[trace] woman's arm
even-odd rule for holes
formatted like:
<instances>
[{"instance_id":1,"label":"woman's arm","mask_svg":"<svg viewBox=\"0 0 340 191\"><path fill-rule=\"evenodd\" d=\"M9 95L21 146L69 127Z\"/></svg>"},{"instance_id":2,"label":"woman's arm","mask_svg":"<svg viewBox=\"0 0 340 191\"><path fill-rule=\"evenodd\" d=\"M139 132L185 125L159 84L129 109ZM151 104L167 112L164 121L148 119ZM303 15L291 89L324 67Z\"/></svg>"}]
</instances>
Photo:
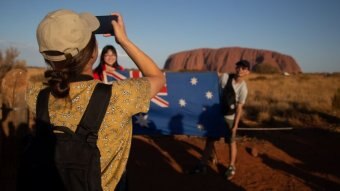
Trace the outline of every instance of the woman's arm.
<instances>
[{"instance_id":1,"label":"woman's arm","mask_svg":"<svg viewBox=\"0 0 340 191\"><path fill-rule=\"evenodd\" d=\"M155 63L152 59L136 46L133 42L129 40L126 33L124 24L122 16L118 13L114 13L111 15L115 15L119 17L118 18L117 21L113 20L112 23L114 29L116 42L121 46L133 61L142 73L149 81L151 85L150 98L154 97L164 85L165 83L165 78L162 72Z\"/></svg>"}]
</instances>

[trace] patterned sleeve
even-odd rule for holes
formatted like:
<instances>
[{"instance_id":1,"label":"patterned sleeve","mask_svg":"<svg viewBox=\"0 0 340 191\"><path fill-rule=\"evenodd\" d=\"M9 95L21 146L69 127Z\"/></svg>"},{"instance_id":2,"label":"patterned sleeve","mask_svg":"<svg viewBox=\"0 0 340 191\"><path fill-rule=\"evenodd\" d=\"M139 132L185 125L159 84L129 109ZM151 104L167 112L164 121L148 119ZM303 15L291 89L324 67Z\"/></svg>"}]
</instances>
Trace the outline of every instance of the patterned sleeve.
<instances>
[{"instance_id":1,"label":"patterned sleeve","mask_svg":"<svg viewBox=\"0 0 340 191\"><path fill-rule=\"evenodd\" d=\"M113 94L116 95L116 98L122 110L126 111L129 115L133 115L137 113L143 112L144 113L148 111L149 110L150 102L150 85L149 81L145 78L138 78L136 79L131 79L120 81L117 82L113 87Z\"/></svg>"},{"instance_id":2,"label":"patterned sleeve","mask_svg":"<svg viewBox=\"0 0 340 191\"><path fill-rule=\"evenodd\" d=\"M31 111L34 115L36 112L36 103L38 94L43 87L43 84L41 83L33 83L29 82L26 91L26 101L29 111Z\"/></svg>"}]
</instances>

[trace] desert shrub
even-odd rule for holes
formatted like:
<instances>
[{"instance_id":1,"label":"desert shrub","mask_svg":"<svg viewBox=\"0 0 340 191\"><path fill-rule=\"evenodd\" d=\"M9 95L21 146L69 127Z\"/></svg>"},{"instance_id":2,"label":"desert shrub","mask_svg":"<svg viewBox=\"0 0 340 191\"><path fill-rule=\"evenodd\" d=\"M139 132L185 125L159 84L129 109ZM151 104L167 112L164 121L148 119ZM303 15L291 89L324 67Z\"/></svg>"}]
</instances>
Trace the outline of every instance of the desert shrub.
<instances>
[{"instance_id":1,"label":"desert shrub","mask_svg":"<svg viewBox=\"0 0 340 191\"><path fill-rule=\"evenodd\" d=\"M257 76L253 78L250 78L249 81L253 81L266 80L267 78L268 77L264 76L260 75L262 76Z\"/></svg>"},{"instance_id":2,"label":"desert shrub","mask_svg":"<svg viewBox=\"0 0 340 191\"><path fill-rule=\"evenodd\" d=\"M13 66L9 64L1 64L0 67L0 80L4 77L7 72L11 70Z\"/></svg>"},{"instance_id":3,"label":"desert shrub","mask_svg":"<svg viewBox=\"0 0 340 191\"><path fill-rule=\"evenodd\" d=\"M336 92L335 93L335 94L332 99L332 105L334 109L339 110L340 110L340 88L338 88Z\"/></svg>"},{"instance_id":4,"label":"desert shrub","mask_svg":"<svg viewBox=\"0 0 340 191\"><path fill-rule=\"evenodd\" d=\"M18 68L26 70L26 62L21 60L18 60L17 57L18 57L20 53L17 49L13 48L8 48L6 51L6 53L4 57L3 54L1 50L0 51L0 80L2 79L7 72L14 68Z\"/></svg>"},{"instance_id":5,"label":"desert shrub","mask_svg":"<svg viewBox=\"0 0 340 191\"><path fill-rule=\"evenodd\" d=\"M297 76L297 80L302 81L306 81L313 80L313 76L310 74L301 74Z\"/></svg>"},{"instance_id":6,"label":"desert shrub","mask_svg":"<svg viewBox=\"0 0 340 191\"><path fill-rule=\"evenodd\" d=\"M271 114L267 111L261 111L263 112L259 112L256 119L258 121L256 122L264 123L270 121L271 117Z\"/></svg>"},{"instance_id":7,"label":"desert shrub","mask_svg":"<svg viewBox=\"0 0 340 191\"><path fill-rule=\"evenodd\" d=\"M38 74L30 76L29 80L32 82L41 82L45 81L45 79L44 74Z\"/></svg>"},{"instance_id":8,"label":"desert shrub","mask_svg":"<svg viewBox=\"0 0 340 191\"><path fill-rule=\"evenodd\" d=\"M271 74L280 73L279 69L266 63L260 63L262 64L257 64L253 67L252 71L256 73L267 74Z\"/></svg>"}]
</instances>

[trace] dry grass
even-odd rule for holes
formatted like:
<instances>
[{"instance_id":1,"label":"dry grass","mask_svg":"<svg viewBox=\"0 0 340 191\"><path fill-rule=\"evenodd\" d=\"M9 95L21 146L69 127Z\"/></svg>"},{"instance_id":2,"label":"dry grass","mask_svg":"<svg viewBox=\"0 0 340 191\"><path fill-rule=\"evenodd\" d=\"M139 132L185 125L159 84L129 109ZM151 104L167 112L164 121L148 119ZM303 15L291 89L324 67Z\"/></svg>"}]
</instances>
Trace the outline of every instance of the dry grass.
<instances>
[{"instance_id":1,"label":"dry grass","mask_svg":"<svg viewBox=\"0 0 340 191\"><path fill-rule=\"evenodd\" d=\"M44 73L46 69L45 68L33 67L29 67L28 70L28 76L30 77L28 77L31 82L40 82L45 81Z\"/></svg>"},{"instance_id":2,"label":"dry grass","mask_svg":"<svg viewBox=\"0 0 340 191\"><path fill-rule=\"evenodd\" d=\"M328 127L335 128L339 126L340 114L334 107L334 100L340 87L340 74L302 74L290 76L285 76L277 74L267 75L252 74L247 78L249 93L246 108L246 119L255 122L262 124L301 127Z\"/></svg>"},{"instance_id":3,"label":"dry grass","mask_svg":"<svg viewBox=\"0 0 340 191\"><path fill-rule=\"evenodd\" d=\"M322 74L301 74L288 76L284 76L279 74L268 74L264 75L256 74L251 74L247 80L249 92L248 99L245 108L245 117L243 121L246 125L252 124L259 125L267 125L273 127L283 126L304 127L317 127L334 129L339 128L340 114L340 74L332 74L328 75ZM30 81L43 81L43 68L29 68L28 72Z\"/></svg>"},{"instance_id":4,"label":"dry grass","mask_svg":"<svg viewBox=\"0 0 340 191\"><path fill-rule=\"evenodd\" d=\"M288 76L284 76L279 74L251 74L247 80L249 92L248 99L245 108L245 116L243 122L247 125L251 124L260 125L267 125L273 127L283 126L304 127L312 127L329 128L333 129L340 128L340 110L339 105L340 101L340 74L301 74ZM44 79L43 74L44 68L29 68L28 72L30 81L41 81Z\"/></svg>"}]
</instances>

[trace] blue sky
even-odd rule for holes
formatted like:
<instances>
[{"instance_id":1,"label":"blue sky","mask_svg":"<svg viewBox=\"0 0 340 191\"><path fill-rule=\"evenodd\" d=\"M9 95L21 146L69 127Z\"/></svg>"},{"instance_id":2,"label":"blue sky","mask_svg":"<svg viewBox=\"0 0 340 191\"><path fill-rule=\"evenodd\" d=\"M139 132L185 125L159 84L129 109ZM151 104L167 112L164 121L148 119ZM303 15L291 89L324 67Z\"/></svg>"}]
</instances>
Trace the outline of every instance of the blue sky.
<instances>
[{"instance_id":1,"label":"blue sky","mask_svg":"<svg viewBox=\"0 0 340 191\"><path fill-rule=\"evenodd\" d=\"M271 50L293 56L299 64L304 72L340 72L340 1L336 0L48 0L31 0L27 1L21 0L2 0L0 4L0 50L4 51L10 47L17 48L21 53L19 58L27 61L29 66L45 66L41 56L38 51L35 34L36 29L39 23L48 12L63 8L69 9L79 12L90 12L96 15L106 15L116 11L120 12L124 18L128 35L130 39L154 59L162 69L169 55L180 51L201 48L218 48L235 46ZM127 68L134 67L133 63L126 55L122 49L118 48L119 56L119 62ZM108 44L112 44L117 47L113 38L106 38L98 36L99 49Z\"/></svg>"}]
</instances>

